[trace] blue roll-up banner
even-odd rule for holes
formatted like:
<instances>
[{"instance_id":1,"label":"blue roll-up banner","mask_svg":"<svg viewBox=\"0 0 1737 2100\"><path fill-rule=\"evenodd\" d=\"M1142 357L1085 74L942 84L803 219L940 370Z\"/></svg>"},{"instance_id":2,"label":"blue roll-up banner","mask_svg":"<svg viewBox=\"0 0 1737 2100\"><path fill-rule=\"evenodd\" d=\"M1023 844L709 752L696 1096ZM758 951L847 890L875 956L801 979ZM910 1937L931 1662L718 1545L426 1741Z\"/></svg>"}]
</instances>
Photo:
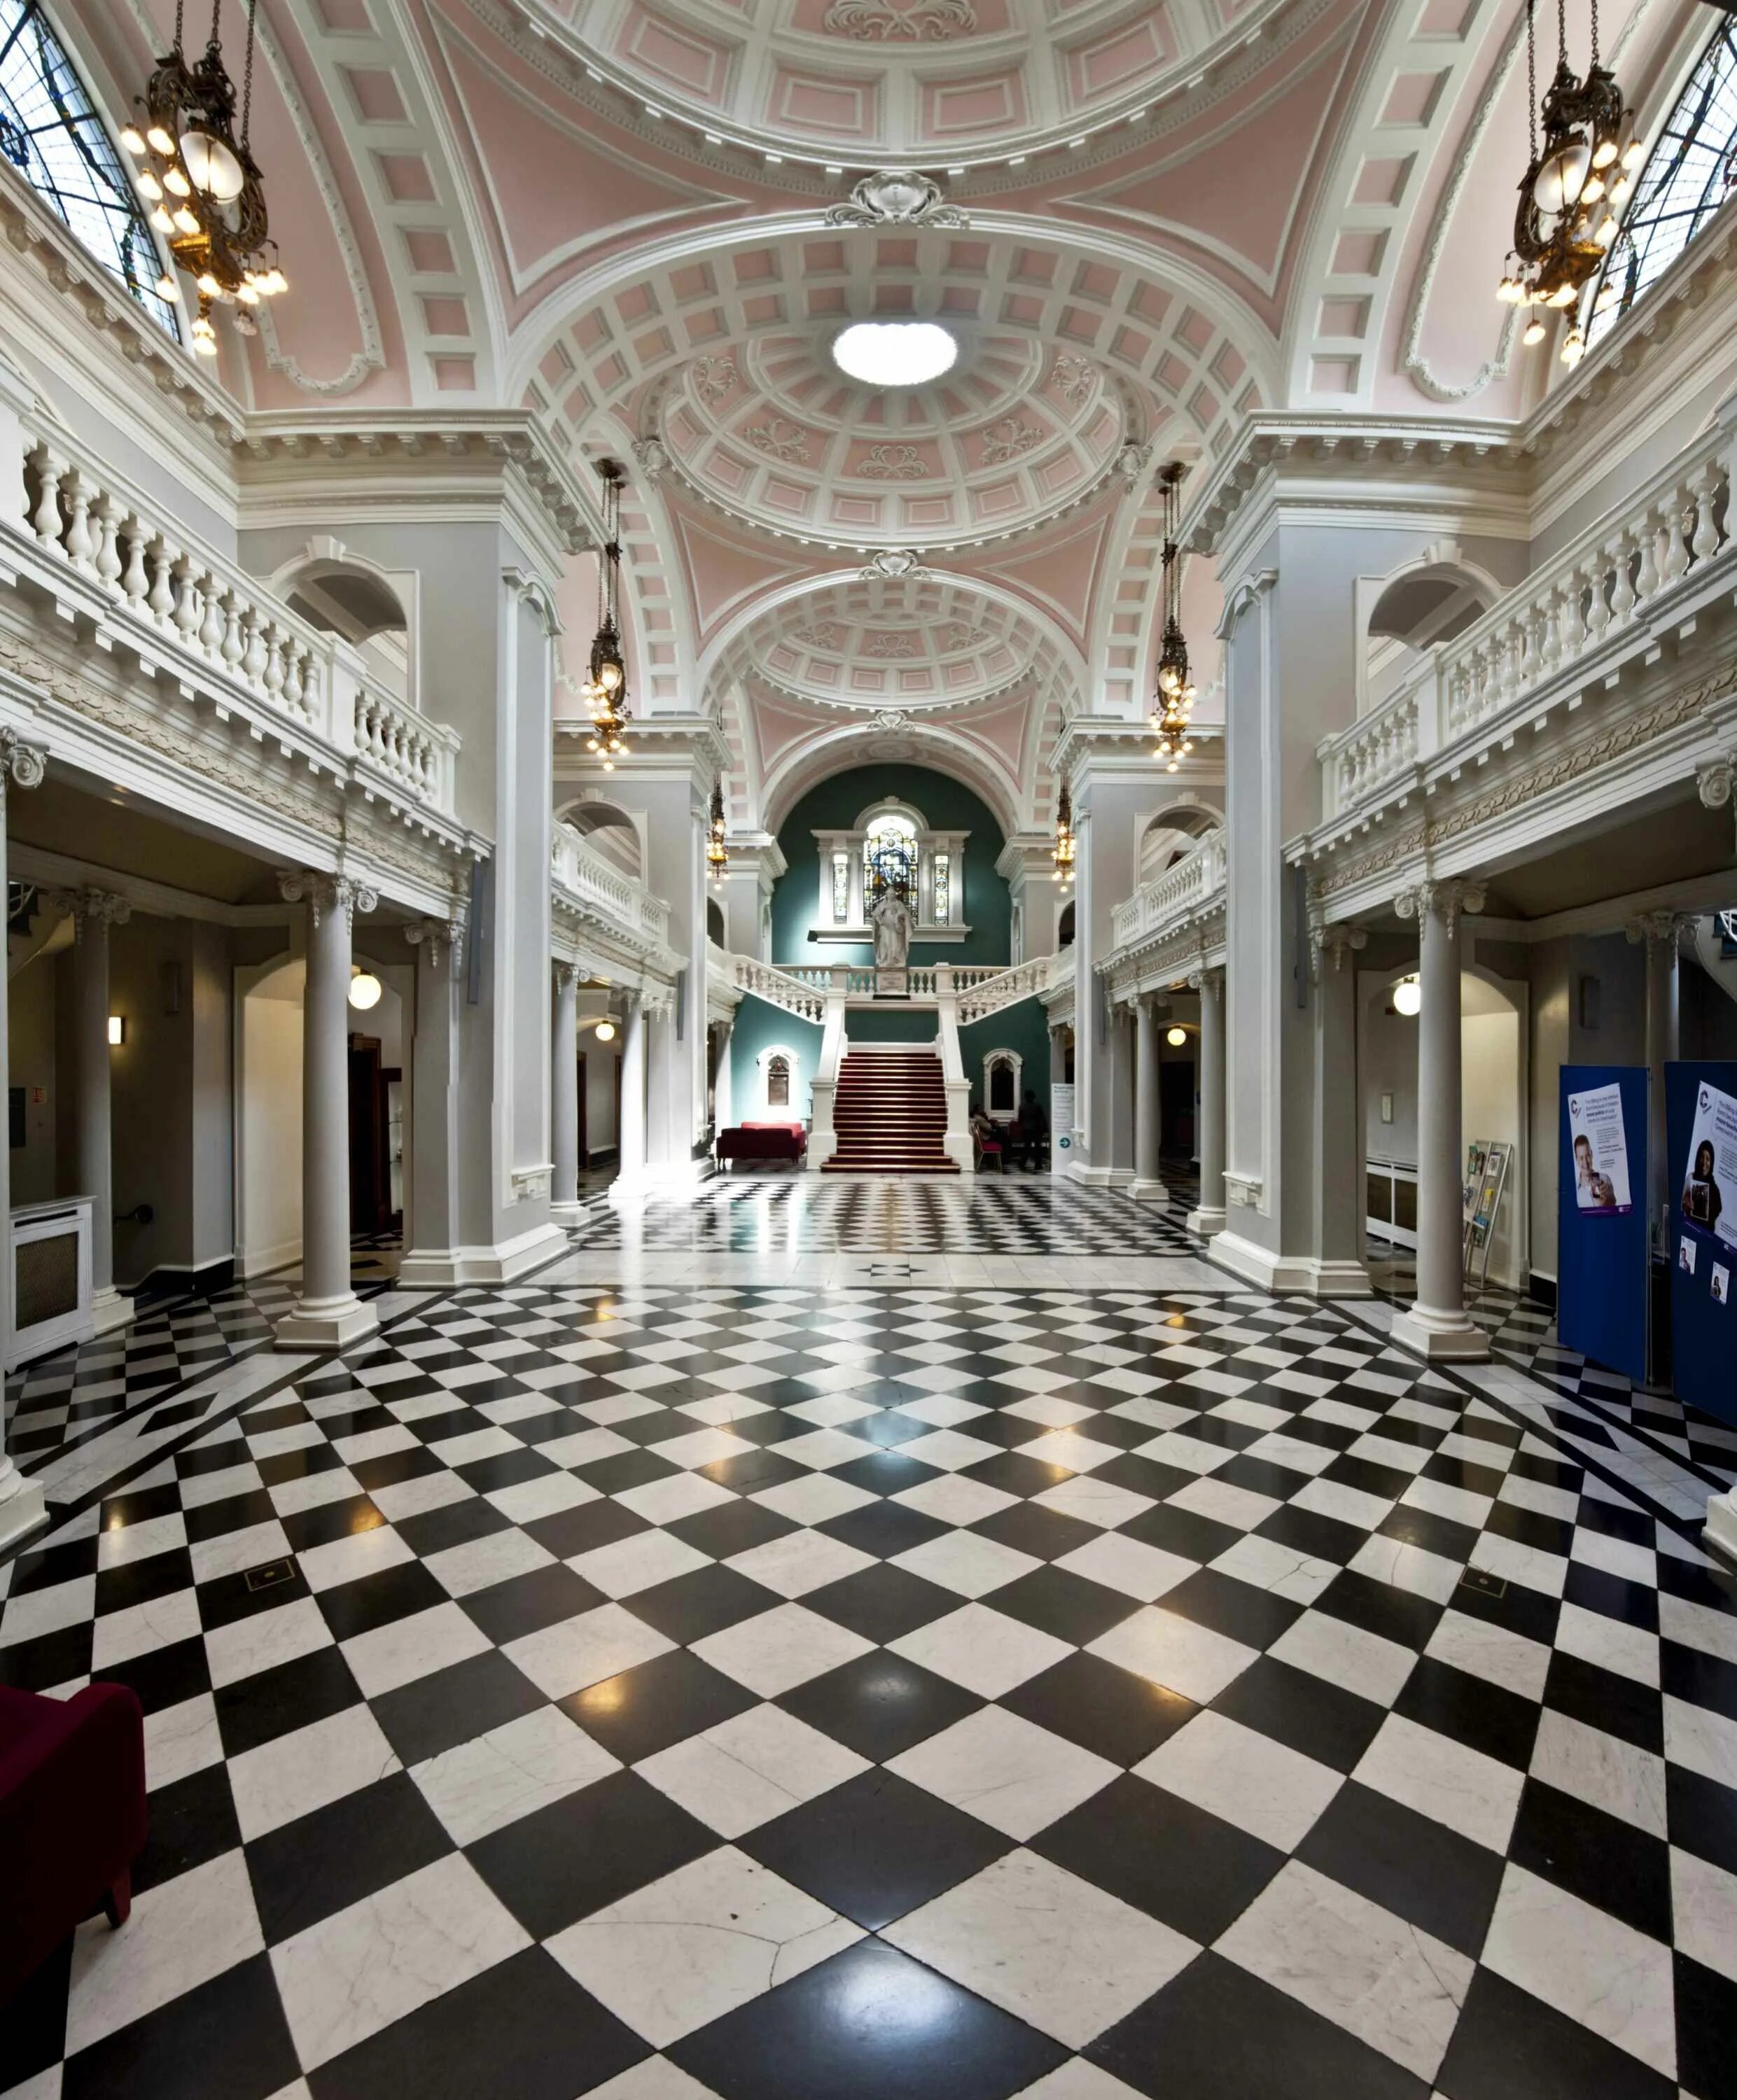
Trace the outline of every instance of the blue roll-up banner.
<instances>
[{"instance_id":1,"label":"blue roll-up banner","mask_svg":"<svg viewBox=\"0 0 1737 2100\"><path fill-rule=\"evenodd\" d=\"M1649 1268L1647 1204L1648 1072L1643 1066L1565 1066L1561 1069L1558 1286L1558 1328L1561 1344L1642 1384L1646 1377Z\"/></svg>"},{"instance_id":2,"label":"blue roll-up banner","mask_svg":"<svg viewBox=\"0 0 1737 2100\"><path fill-rule=\"evenodd\" d=\"M1737 1063L1725 1061L1666 1065L1667 1156L1666 1184L1671 1262L1673 1389L1677 1397L1730 1422L1737 1423L1737 1310L1732 1295L1737 1286Z\"/></svg>"}]
</instances>

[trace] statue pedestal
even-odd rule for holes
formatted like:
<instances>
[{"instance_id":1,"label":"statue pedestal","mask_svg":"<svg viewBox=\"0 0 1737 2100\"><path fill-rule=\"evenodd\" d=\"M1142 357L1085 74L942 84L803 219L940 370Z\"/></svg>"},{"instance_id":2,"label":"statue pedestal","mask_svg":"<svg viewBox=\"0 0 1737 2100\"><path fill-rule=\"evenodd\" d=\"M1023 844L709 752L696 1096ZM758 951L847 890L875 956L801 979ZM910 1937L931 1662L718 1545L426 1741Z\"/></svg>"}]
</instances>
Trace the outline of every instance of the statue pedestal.
<instances>
[{"instance_id":1,"label":"statue pedestal","mask_svg":"<svg viewBox=\"0 0 1737 2100\"><path fill-rule=\"evenodd\" d=\"M909 996L908 968L902 965L877 965L875 997L905 999Z\"/></svg>"}]
</instances>

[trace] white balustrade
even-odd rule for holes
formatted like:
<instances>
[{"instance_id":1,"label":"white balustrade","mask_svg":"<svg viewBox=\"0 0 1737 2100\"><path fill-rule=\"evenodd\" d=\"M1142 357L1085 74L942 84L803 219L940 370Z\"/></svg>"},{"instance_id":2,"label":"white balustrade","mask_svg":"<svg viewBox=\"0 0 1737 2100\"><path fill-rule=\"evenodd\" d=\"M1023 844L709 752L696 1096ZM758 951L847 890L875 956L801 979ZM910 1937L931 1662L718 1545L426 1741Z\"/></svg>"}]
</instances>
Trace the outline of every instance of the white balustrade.
<instances>
[{"instance_id":1,"label":"white balustrade","mask_svg":"<svg viewBox=\"0 0 1737 2100\"><path fill-rule=\"evenodd\" d=\"M1039 996L1049 987L1053 971L1060 967L1058 958L1044 955L1002 971L975 970L968 973L973 981L960 992L957 1002L957 1018L962 1026L980 1020L1023 999ZM956 983L966 973L955 973Z\"/></svg>"},{"instance_id":2,"label":"white balustrade","mask_svg":"<svg viewBox=\"0 0 1737 2100\"><path fill-rule=\"evenodd\" d=\"M119 477L73 454L66 435L24 416L0 417L0 427L19 448L11 470L22 488L21 513L14 519L0 509L0 530L20 533L49 562L65 564L96 593L93 613L122 637L130 622L141 656L147 660L189 659L223 711L232 693L333 748L402 799L452 814L459 739L449 727L428 720L412 704L369 686L362 659L347 642L299 618L260 583L209 549L196 546L175 523L161 517Z\"/></svg>"},{"instance_id":3,"label":"white balustrade","mask_svg":"<svg viewBox=\"0 0 1737 2100\"><path fill-rule=\"evenodd\" d=\"M1224 892L1227 868L1226 848L1222 833L1214 832L1160 876L1143 885L1112 911L1112 950L1121 950L1204 909Z\"/></svg>"},{"instance_id":4,"label":"white balustrade","mask_svg":"<svg viewBox=\"0 0 1737 2100\"><path fill-rule=\"evenodd\" d=\"M558 823L555 828L550 868L557 882L576 900L612 923L631 938L662 946L668 945L670 907L665 901L655 897L645 885L617 868L566 823Z\"/></svg>"},{"instance_id":5,"label":"white balustrade","mask_svg":"<svg viewBox=\"0 0 1737 2100\"><path fill-rule=\"evenodd\" d=\"M1589 682L1667 627L1686 596L1691 602L1710 563L1732 560L1733 520L1730 510L1733 435L1728 423L1720 421L1640 490L1534 571L1460 636L1431 650L1413 673L1377 708L1319 746L1324 818L1330 821L1389 794L1452 747L1464 744L1467 756L1512 729L1514 713L1523 718L1582 679Z\"/></svg>"}]
</instances>

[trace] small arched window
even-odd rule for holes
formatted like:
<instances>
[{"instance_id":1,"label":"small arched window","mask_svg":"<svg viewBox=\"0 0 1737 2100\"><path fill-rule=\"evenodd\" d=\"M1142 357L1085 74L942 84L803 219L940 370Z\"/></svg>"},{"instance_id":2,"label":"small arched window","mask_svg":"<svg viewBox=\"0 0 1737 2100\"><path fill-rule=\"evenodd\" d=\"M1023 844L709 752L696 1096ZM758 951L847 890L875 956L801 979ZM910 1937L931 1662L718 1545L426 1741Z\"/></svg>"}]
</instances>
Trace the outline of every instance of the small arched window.
<instances>
[{"instance_id":1,"label":"small arched window","mask_svg":"<svg viewBox=\"0 0 1737 2100\"><path fill-rule=\"evenodd\" d=\"M1737 23L1722 16L1691 75L1651 148L1615 240L1593 288L1587 330L1588 343L1595 342L1673 263L1737 189Z\"/></svg>"},{"instance_id":2,"label":"small arched window","mask_svg":"<svg viewBox=\"0 0 1737 2100\"><path fill-rule=\"evenodd\" d=\"M768 1107L788 1107L789 1104L791 1074L789 1058L779 1053L768 1061L766 1070L767 1101Z\"/></svg>"},{"instance_id":3,"label":"small arched window","mask_svg":"<svg viewBox=\"0 0 1737 2100\"><path fill-rule=\"evenodd\" d=\"M159 289L165 266L138 201L133 180L68 54L37 0L0 0L0 151L96 259L117 279L149 316L178 341L180 333L175 301Z\"/></svg>"},{"instance_id":4,"label":"small arched window","mask_svg":"<svg viewBox=\"0 0 1737 2100\"><path fill-rule=\"evenodd\" d=\"M1073 944L1075 938L1076 910L1074 902L1071 902L1064 907L1059 918L1058 929L1058 945L1059 948L1065 948Z\"/></svg>"}]
</instances>

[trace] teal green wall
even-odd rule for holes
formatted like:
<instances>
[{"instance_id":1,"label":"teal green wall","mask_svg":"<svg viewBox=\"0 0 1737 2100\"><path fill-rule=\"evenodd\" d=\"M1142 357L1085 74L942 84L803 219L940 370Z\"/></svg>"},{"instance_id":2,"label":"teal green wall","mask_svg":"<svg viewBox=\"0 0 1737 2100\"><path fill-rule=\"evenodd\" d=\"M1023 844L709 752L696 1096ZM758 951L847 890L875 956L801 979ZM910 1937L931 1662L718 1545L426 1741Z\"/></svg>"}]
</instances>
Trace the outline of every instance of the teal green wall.
<instances>
[{"instance_id":1,"label":"teal green wall","mask_svg":"<svg viewBox=\"0 0 1737 2100\"><path fill-rule=\"evenodd\" d=\"M873 961L872 945L810 939L819 916L820 855L814 830L850 828L867 805L891 796L920 810L933 829L966 831L962 918L972 930L961 942L913 943L913 964L1010 964L1011 905L1007 885L994 870L1005 838L985 803L953 779L933 770L901 764L856 768L825 780L797 803L778 835L789 871L776 882L772 896L772 960L781 966Z\"/></svg>"},{"instance_id":2,"label":"teal green wall","mask_svg":"<svg viewBox=\"0 0 1737 2100\"><path fill-rule=\"evenodd\" d=\"M881 1011L860 1007L848 1008L846 1021L846 1039L853 1043L890 1042L934 1044L939 1033L939 1017L934 1010L894 1009Z\"/></svg>"},{"instance_id":3,"label":"teal green wall","mask_svg":"<svg viewBox=\"0 0 1737 2100\"><path fill-rule=\"evenodd\" d=\"M984 1019L959 1029L961 1064L971 1088L973 1101L988 1106L982 1070L985 1054L1001 1048L1014 1052L1023 1060L1019 1089L1032 1088L1048 1114L1050 1083L1048 1021L1045 1011L1037 999L1028 999L1017 1003Z\"/></svg>"},{"instance_id":4,"label":"teal green wall","mask_svg":"<svg viewBox=\"0 0 1737 2100\"><path fill-rule=\"evenodd\" d=\"M811 1115L811 1083L819 1062L823 1041L823 1029L750 995L745 995L736 1010L731 1044L732 1096L727 1116L720 1108L719 1127L738 1125L745 1121L765 1119L766 1113L759 1105L755 1060L762 1051L777 1044L794 1052L799 1064L789 1114L807 1123Z\"/></svg>"}]
</instances>

